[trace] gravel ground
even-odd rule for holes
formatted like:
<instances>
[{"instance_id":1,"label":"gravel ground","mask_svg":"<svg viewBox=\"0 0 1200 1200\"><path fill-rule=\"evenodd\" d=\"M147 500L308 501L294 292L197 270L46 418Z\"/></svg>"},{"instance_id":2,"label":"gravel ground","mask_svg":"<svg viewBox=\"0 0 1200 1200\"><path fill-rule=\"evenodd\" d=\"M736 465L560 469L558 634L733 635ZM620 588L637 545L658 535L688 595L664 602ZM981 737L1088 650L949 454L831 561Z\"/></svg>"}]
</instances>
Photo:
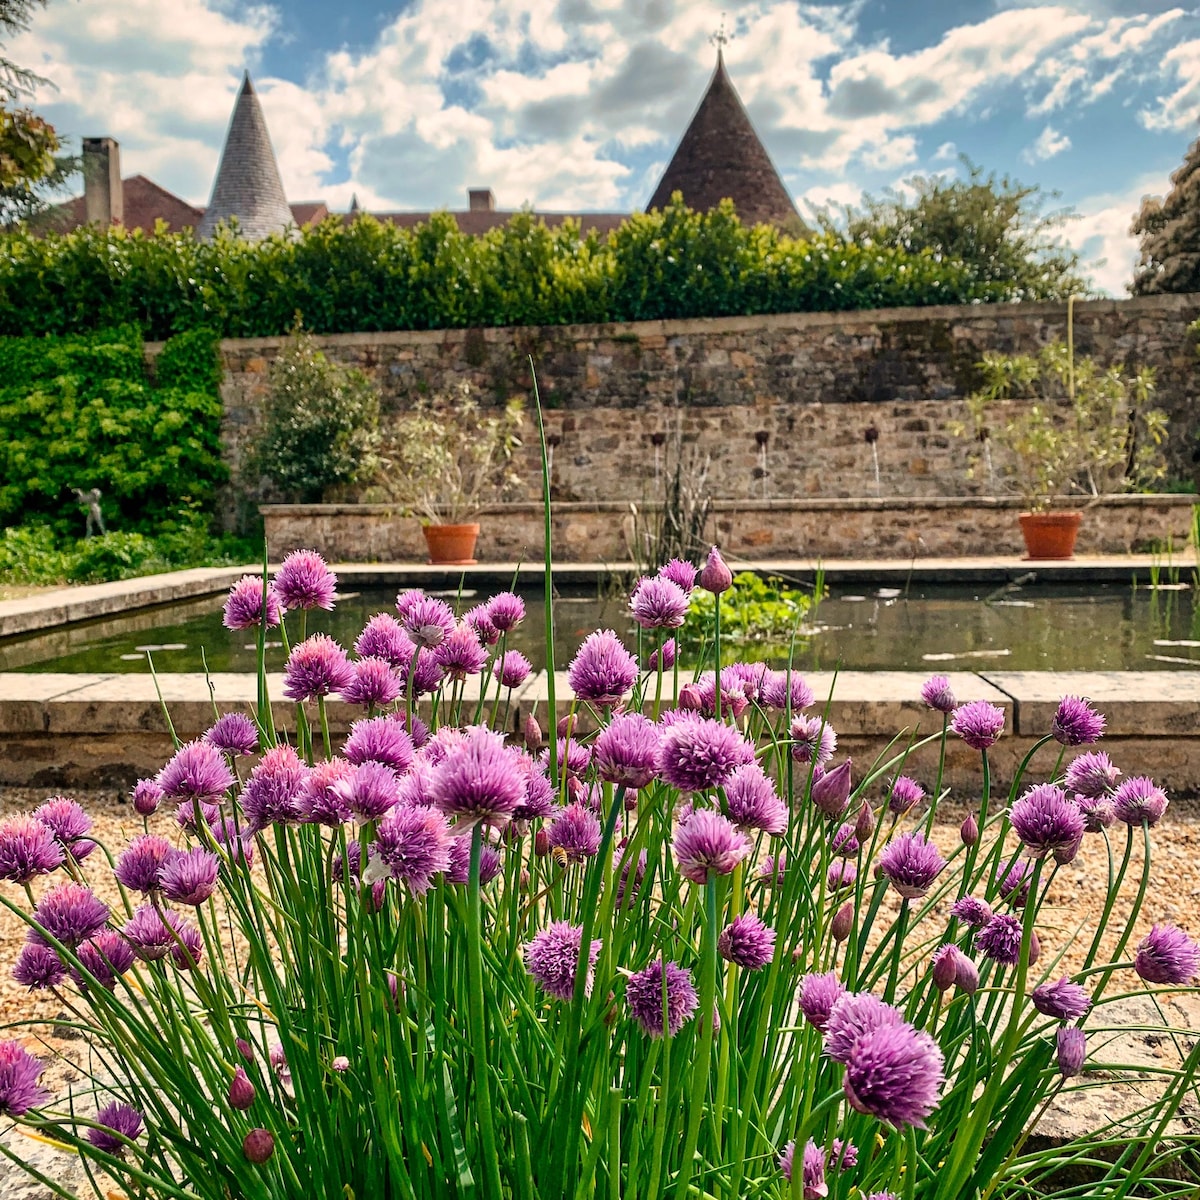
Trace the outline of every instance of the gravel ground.
<instances>
[{"instance_id":1,"label":"gravel ground","mask_svg":"<svg viewBox=\"0 0 1200 1200\"><path fill-rule=\"evenodd\" d=\"M1154 922L1171 921L1200 936L1200 806L1179 803L1172 806L1153 834L1151 869L1146 899L1136 925L1131 947ZM1103 838L1087 837L1077 860L1058 871L1038 930L1046 960L1063 955L1056 975L1080 968L1105 899L1110 865ZM0 1025L16 1021L39 1021L51 1027L41 1046L30 1045L45 1058L46 1047L63 1055L45 1081L58 1092L83 1080L78 1068L86 1061L87 1045L52 1024L62 1011L54 997L33 996L11 980L11 968L25 934L24 924L6 910L0 914ZM93 835L116 853L142 826L122 793L95 792L75 795L95 820ZM82 1185L77 1167L53 1149L13 1132L2 1139L18 1154L60 1178ZM1104 942L1110 951L1130 915L1143 865L1141 838L1137 838L1125 885L1114 909ZM41 1200L51 1194L0 1161L0 1200ZM941 811L932 837L943 848L954 846L965 810L948 806ZM0 817L30 809L46 798L45 793L19 789L0 791ZM119 896L108 869L96 869L103 861L97 853L89 863L89 879L105 901L116 903ZM1200 999L1186 995L1174 1006L1171 1018L1186 1027L1200 1028ZM162 814L152 820L151 830L171 835L177 832L172 818ZM26 903L22 891L12 885L0 884L0 893L17 904ZM1072 933L1082 923L1088 934L1070 946ZM1114 840L1118 853L1122 848L1120 834Z\"/></svg>"}]
</instances>

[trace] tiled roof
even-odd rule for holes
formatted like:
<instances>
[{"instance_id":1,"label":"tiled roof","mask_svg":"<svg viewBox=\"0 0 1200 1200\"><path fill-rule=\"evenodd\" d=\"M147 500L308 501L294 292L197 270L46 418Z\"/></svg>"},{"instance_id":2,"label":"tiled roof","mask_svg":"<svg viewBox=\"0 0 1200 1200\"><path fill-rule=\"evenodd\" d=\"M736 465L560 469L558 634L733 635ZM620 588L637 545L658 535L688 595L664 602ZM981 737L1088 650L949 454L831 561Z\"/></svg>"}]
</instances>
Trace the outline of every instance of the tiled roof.
<instances>
[{"instance_id":1,"label":"tiled roof","mask_svg":"<svg viewBox=\"0 0 1200 1200\"><path fill-rule=\"evenodd\" d=\"M164 219L170 232L196 226L202 217L204 210L191 205L141 174L123 179L124 214L123 225L130 229L154 230L157 220ZM66 231L86 224L84 197L76 197L57 207L54 214L47 222L50 228Z\"/></svg>"},{"instance_id":2,"label":"tiled roof","mask_svg":"<svg viewBox=\"0 0 1200 1200\"><path fill-rule=\"evenodd\" d=\"M317 224L328 216L330 211L326 203L319 201L296 202L289 205L294 223L299 227L303 228Z\"/></svg>"},{"instance_id":3,"label":"tiled roof","mask_svg":"<svg viewBox=\"0 0 1200 1200\"><path fill-rule=\"evenodd\" d=\"M722 199L731 198L742 221L792 225L801 223L795 206L759 137L725 69L721 53L708 88L647 207L663 208L676 190L681 192L686 205L701 212L716 207Z\"/></svg>"},{"instance_id":4,"label":"tiled roof","mask_svg":"<svg viewBox=\"0 0 1200 1200\"><path fill-rule=\"evenodd\" d=\"M288 228L293 222L262 110L247 72L237 99L209 204L197 229L198 237L211 237L219 224L236 217L240 234L249 239L260 239Z\"/></svg>"}]
</instances>

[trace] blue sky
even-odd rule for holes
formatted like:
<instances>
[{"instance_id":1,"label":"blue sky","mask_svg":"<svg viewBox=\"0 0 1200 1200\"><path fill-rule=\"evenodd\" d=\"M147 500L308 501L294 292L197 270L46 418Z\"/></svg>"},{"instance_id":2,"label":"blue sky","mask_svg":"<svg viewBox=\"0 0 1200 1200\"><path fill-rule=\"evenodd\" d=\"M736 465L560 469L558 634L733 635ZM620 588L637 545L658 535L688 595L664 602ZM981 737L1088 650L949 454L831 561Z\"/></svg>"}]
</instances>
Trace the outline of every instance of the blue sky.
<instances>
[{"instance_id":1,"label":"blue sky","mask_svg":"<svg viewBox=\"0 0 1200 1200\"><path fill-rule=\"evenodd\" d=\"M858 0L850 3L777 0L336 0L53 0L8 52L55 82L35 99L66 135L111 135L121 142L124 174L142 173L197 204L206 202L240 74L248 66L260 92L289 197L347 207L353 193L367 209L463 207L468 186L492 186L501 207L625 211L644 205L707 83L716 56L709 37L725 19L728 69L799 208L901 186L914 172L961 171L960 153L983 166L1053 190L1079 214L1066 236L1085 253L1095 283L1121 295L1136 251L1127 228L1143 194L1161 193L1200 127L1200 13L1176 5L1132 0Z\"/></svg>"}]
</instances>

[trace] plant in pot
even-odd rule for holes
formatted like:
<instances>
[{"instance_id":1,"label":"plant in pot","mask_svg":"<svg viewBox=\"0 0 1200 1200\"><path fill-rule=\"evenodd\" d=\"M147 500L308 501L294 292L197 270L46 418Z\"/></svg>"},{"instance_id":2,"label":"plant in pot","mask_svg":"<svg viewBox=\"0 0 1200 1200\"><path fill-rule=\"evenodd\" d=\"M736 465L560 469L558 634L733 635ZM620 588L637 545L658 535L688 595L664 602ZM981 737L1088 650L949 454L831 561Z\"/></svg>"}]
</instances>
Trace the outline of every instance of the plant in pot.
<instances>
[{"instance_id":1,"label":"plant in pot","mask_svg":"<svg viewBox=\"0 0 1200 1200\"><path fill-rule=\"evenodd\" d=\"M1086 357L1075 358L1071 345L1055 340L1035 355L1007 355L989 351L978 365L983 384L965 400L971 421L953 424L953 432L974 438L982 448L971 456L968 476L977 477L984 459L993 491L1000 484L1021 497L1025 509L1019 517L1029 559L1071 558L1083 511L1065 499L1145 487L1165 473L1161 452L1166 430L1166 414L1149 406L1154 389L1153 371L1145 368L1128 375L1121 363L1105 367Z\"/></svg>"},{"instance_id":2,"label":"plant in pot","mask_svg":"<svg viewBox=\"0 0 1200 1200\"><path fill-rule=\"evenodd\" d=\"M431 563L452 564L472 563L480 526L474 518L487 503L501 499L520 483L514 460L524 419L523 402L518 398L511 399L498 411L481 408L466 383L443 394L419 399L411 410L388 424L380 452L382 466L374 489L421 519Z\"/></svg>"}]
</instances>

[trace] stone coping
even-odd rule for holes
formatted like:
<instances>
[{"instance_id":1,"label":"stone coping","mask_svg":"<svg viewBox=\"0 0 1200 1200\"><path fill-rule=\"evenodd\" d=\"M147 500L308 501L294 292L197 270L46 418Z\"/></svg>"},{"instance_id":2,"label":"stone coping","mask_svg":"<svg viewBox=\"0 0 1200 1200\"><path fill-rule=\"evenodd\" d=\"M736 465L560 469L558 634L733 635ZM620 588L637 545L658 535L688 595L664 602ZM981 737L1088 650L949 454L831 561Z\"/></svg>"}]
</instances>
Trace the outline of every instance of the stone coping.
<instances>
[{"instance_id":1,"label":"stone coping","mask_svg":"<svg viewBox=\"0 0 1200 1200\"><path fill-rule=\"evenodd\" d=\"M786 499L715 499L710 503L712 512L869 511L901 511L950 510L964 507L1020 511L1027 507L1019 497L930 496L926 497L805 497ZM1067 496L1056 498L1053 509L1070 511L1112 507L1129 508L1163 506L1190 508L1200 503L1200 497L1186 493L1119 493L1097 496ZM351 516L358 515L411 517L404 506L397 503L340 503L336 504L260 504L258 510L262 515L325 516ZM553 503L553 513L564 515L592 512L627 513L630 507L629 501L566 501ZM477 515L542 512L543 506L539 500L487 504L479 509ZM639 509L655 511L663 506L660 502L638 504Z\"/></svg>"},{"instance_id":2,"label":"stone coping","mask_svg":"<svg viewBox=\"0 0 1200 1200\"><path fill-rule=\"evenodd\" d=\"M950 673L951 686L960 701L984 699L1003 708L1010 716L1007 729L1021 737L1039 737L1048 731L1059 699L1066 694L1085 696L1107 717L1109 737L1188 739L1200 736L1200 672L988 672L984 674ZM153 677L139 674L112 675L0 673L0 734L109 734L166 732ZM821 672L804 675L817 698L811 712L826 711L840 736L893 735L904 729L937 732L941 722L920 703L919 692L927 672ZM212 708L203 674L159 674L158 682L178 733L192 737L212 723ZM247 673L220 673L210 676L218 708L244 707L256 700L256 677ZM525 711L535 704L543 715L548 697L546 672L536 674L512 694L513 705ZM278 722L288 726L294 706L282 698L282 675L271 675L268 683ZM339 702L328 704L330 722L341 730L362 711ZM556 672L556 701L562 716L571 695L565 672ZM466 701L474 701L478 691L468 687Z\"/></svg>"}]
</instances>

